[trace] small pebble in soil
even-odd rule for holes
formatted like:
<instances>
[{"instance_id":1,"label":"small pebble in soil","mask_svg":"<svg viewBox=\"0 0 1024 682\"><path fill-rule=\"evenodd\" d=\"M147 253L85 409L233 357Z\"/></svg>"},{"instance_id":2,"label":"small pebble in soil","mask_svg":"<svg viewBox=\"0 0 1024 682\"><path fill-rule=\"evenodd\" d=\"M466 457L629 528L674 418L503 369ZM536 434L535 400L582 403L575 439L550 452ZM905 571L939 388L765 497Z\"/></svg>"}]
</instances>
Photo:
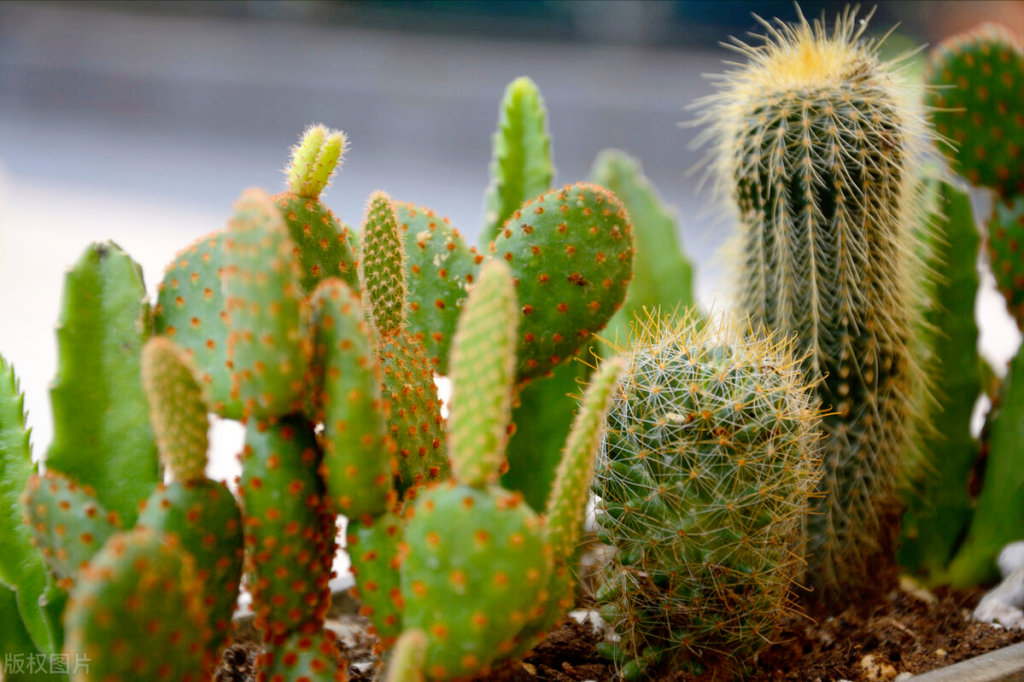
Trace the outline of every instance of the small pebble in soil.
<instances>
[{"instance_id":1,"label":"small pebble in soil","mask_svg":"<svg viewBox=\"0 0 1024 682\"><path fill-rule=\"evenodd\" d=\"M997 560L1001 575L1004 579L1017 570L1024 567L1024 540L1008 543L1001 551Z\"/></svg>"},{"instance_id":2,"label":"small pebble in soil","mask_svg":"<svg viewBox=\"0 0 1024 682\"><path fill-rule=\"evenodd\" d=\"M896 668L884 658L880 658L873 654L868 654L861 659L860 666L863 671L863 679L867 682L889 682L895 678L897 674Z\"/></svg>"}]
</instances>

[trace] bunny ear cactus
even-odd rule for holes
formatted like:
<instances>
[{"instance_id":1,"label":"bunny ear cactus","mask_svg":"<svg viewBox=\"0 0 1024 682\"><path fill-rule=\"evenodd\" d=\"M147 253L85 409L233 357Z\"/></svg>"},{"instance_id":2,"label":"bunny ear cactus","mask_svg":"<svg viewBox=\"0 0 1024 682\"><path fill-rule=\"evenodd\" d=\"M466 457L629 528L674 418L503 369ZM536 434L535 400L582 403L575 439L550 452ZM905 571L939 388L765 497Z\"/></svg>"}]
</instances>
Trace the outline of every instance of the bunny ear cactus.
<instances>
[{"instance_id":1,"label":"bunny ear cactus","mask_svg":"<svg viewBox=\"0 0 1024 682\"><path fill-rule=\"evenodd\" d=\"M826 409L823 492L816 515L809 520L809 577L819 603L848 598L851 592L885 590L895 578L894 545L900 510L898 490L912 461L926 378L911 335L920 327L922 283L927 277L919 260L916 227L924 223L918 193L923 155L930 135L912 93L891 65L877 60L875 43L860 39L867 24L848 10L830 32L823 21L766 24L766 44L755 48L738 42L734 45L750 62L723 79L720 92L704 102L707 137L716 140L714 170L722 192L736 212L739 226L736 276L740 307L756 325L798 338L797 352L811 381L817 381L816 394Z\"/></svg>"},{"instance_id":2,"label":"bunny ear cactus","mask_svg":"<svg viewBox=\"0 0 1024 682\"><path fill-rule=\"evenodd\" d=\"M988 227L987 248L993 273L998 288L1006 300L1009 311L1016 321L1018 328L1024 330L1024 194L996 202Z\"/></svg>"},{"instance_id":3,"label":"bunny ear cactus","mask_svg":"<svg viewBox=\"0 0 1024 682\"><path fill-rule=\"evenodd\" d=\"M285 643L271 651L268 651L259 656L257 682L347 682L346 666L343 661L339 663L336 637L333 632L327 630L310 635L302 634L292 635Z\"/></svg>"},{"instance_id":4,"label":"bunny ear cactus","mask_svg":"<svg viewBox=\"0 0 1024 682\"><path fill-rule=\"evenodd\" d=\"M1024 52L1018 40L1007 29L988 23L973 31L952 37L939 45L930 61L928 100L937 132L950 140L951 144L942 146L952 168L975 184L994 188L1003 196L1024 193L1024 166L1021 156L1024 151L1024 117L1018 104L1024 99Z\"/></svg>"},{"instance_id":5,"label":"bunny ear cactus","mask_svg":"<svg viewBox=\"0 0 1024 682\"><path fill-rule=\"evenodd\" d=\"M616 549L597 595L602 614L621 638L619 646L606 647L606 653L620 662L623 679L643 679L654 664L671 661L682 664L688 658L706 665L722 654L742 664L767 644L783 616L793 611L790 591L800 578L803 524L807 521L820 471L817 457L818 419L799 363L791 354L793 344L759 336L729 320L702 321L694 315L679 319L651 316L637 324L626 355L627 370L608 416L607 434L597 464L593 490L598 499L598 539Z\"/></svg>"}]
</instances>

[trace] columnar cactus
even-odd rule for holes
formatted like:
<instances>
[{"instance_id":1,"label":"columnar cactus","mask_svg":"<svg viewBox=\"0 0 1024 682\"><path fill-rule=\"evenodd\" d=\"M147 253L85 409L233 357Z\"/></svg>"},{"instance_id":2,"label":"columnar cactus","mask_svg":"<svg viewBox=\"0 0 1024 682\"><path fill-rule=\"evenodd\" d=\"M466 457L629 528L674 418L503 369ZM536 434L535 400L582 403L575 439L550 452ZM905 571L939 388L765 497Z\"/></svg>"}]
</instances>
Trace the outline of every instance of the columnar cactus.
<instances>
[{"instance_id":1,"label":"columnar cactus","mask_svg":"<svg viewBox=\"0 0 1024 682\"><path fill-rule=\"evenodd\" d=\"M810 582L817 590L815 599L827 601L855 590L885 589L895 579L893 546L900 510L898 490L913 449L925 379L910 336L920 327L921 283L926 276L916 256L915 228L923 222L917 197L921 160L929 134L913 96L891 64L879 63L874 42L861 40L866 23L847 11L830 32L822 21L764 25L769 34L763 46L737 45L750 62L723 79L720 93L704 102L708 136L716 140L714 169L721 190L736 213L740 228L736 275L740 307L756 325L797 337L797 352L826 410L823 493L809 525Z\"/></svg>"},{"instance_id":2,"label":"columnar cactus","mask_svg":"<svg viewBox=\"0 0 1024 682\"><path fill-rule=\"evenodd\" d=\"M769 642L782 617L792 610L790 591L803 573L802 534L820 473L817 447L819 422L800 364L792 357L792 343L760 338L728 321L651 316L637 325L626 356L627 370L608 417L608 428L592 486L598 501L599 539L616 550L597 595L604 616L622 640L604 651L620 662L624 679L642 679L651 666L662 661L707 665L724 655L740 666Z\"/></svg>"}]
</instances>

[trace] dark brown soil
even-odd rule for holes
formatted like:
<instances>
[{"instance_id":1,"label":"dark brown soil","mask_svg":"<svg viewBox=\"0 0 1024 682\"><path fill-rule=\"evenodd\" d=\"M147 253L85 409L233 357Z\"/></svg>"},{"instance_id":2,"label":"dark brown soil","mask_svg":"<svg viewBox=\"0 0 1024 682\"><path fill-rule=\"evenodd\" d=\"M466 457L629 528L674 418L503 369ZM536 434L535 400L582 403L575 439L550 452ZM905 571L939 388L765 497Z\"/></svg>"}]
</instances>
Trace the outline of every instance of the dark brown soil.
<instances>
[{"instance_id":1,"label":"dark brown soil","mask_svg":"<svg viewBox=\"0 0 1024 682\"><path fill-rule=\"evenodd\" d=\"M844 679L853 682L886 682L905 672L918 674L1023 641L1024 631L1010 631L972 621L969 616L982 591L954 591L941 588L934 593L939 600L933 605L899 590L873 605L849 608L816 624L806 617L786 621L777 643L762 652L746 679L753 682L833 682ZM591 627L568 619L520 664L509 664L486 679L504 682L532 682L539 680L558 682L609 681L616 679L614 666L594 651L599 638ZM225 651L215 682L253 682L254 675L255 644L242 642ZM339 640L339 656L350 662L349 672L353 682L369 682L372 678L372 640L362 635ZM652 671L648 678L654 682L726 682L733 679L734 672L719 666L699 676Z\"/></svg>"}]
</instances>

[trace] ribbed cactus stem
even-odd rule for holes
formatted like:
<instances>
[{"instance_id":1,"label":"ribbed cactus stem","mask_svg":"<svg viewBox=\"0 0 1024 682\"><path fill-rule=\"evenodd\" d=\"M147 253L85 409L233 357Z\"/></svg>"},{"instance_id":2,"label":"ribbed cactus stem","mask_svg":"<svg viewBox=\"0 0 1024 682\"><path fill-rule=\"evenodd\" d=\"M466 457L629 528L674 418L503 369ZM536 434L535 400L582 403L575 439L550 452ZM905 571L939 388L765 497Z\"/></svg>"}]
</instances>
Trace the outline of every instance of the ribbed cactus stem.
<instances>
[{"instance_id":1,"label":"ribbed cactus stem","mask_svg":"<svg viewBox=\"0 0 1024 682\"><path fill-rule=\"evenodd\" d=\"M165 337L154 337L144 346L142 358L142 379L150 407L150 415L162 463L177 481L184 483L204 481L207 459L209 422L201 388L196 379L194 365L178 346Z\"/></svg>"},{"instance_id":2,"label":"ribbed cactus stem","mask_svg":"<svg viewBox=\"0 0 1024 682\"><path fill-rule=\"evenodd\" d=\"M291 165L288 170L288 186L290 191L302 197L317 198L329 182L331 177L342 160L346 147L347 140L343 132L329 129L321 125L315 125L307 129L300 143L293 148Z\"/></svg>"},{"instance_id":3,"label":"ribbed cactus stem","mask_svg":"<svg viewBox=\"0 0 1024 682\"><path fill-rule=\"evenodd\" d=\"M810 382L821 379L816 392L826 410L825 477L817 515L810 522L809 570L819 598L840 597L850 588L883 589L894 576L893 545L899 514L898 485L911 458L925 380L910 337L919 326L924 270L917 258L915 227L924 224L917 192L924 149L930 137L914 93L889 64L878 61L875 42L860 40L867 24L847 10L830 32L823 21L763 24L768 33L764 46L750 47L737 41L735 47L750 63L724 77L720 93L704 101L710 137L716 138L718 187L736 209L740 227L736 275L741 309L766 328L796 338Z\"/></svg>"},{"instance_id":4,"label":"ribbed cactus stem","mask_svg":"<svg viewBox=\"0 0 1024 682\"><path fill-rule=\"evenodd\" d=\"M585 395L582 407L574 421L556 477L547 508L547 526L548 538L556 557L570 557L574 551L582 529L587 500L595 468L595 461L605 429L605 419L617 386L626 366L625 360L615 357L602 364Z\"/></svg>"},{"instance_id":5,"label":"ribbed cactus stem","mask_svg":"<svg viewBox=\"0 0 1024 682\"><path fill-rule=\"evenodd\" d=\"M455 478L463 484L480 487L496 481L504 453L511 412L515 374L516 330L519 316L512 276L508 266L500 261L491 261L482 269L478 281L469 295L455 335L451 361L453 386L449 424L449 447Z\"/></svg>"},{"instance_id":6,"label":"ribbed cactus stem","mask_svg":"<svg viewBox=\"0 0 1024 682\"><path fill-rule=\"evenodd\" d=\"M380 334L391 334L403 328L405 323L405 255L394 209L390 197L380 190L371 195L367 205L365 222L361 234L360 253L361 251L360 276L368 318Z\"/></svg>"}]
</instances>

